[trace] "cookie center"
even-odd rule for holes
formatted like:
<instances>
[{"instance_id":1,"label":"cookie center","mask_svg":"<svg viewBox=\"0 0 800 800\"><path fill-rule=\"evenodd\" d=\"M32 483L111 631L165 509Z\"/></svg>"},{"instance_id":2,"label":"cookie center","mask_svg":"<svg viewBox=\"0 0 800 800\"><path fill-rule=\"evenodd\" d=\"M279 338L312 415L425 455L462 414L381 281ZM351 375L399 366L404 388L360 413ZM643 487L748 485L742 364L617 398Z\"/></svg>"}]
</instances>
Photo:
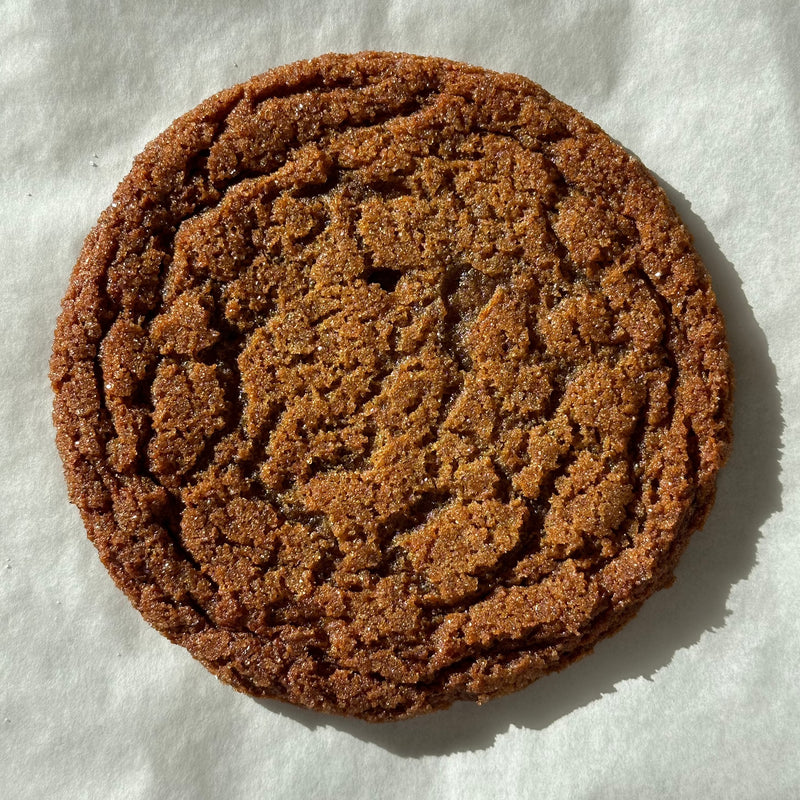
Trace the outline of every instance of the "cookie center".
<instances>
[{"instance_id":1,"label":"cookie center","mask_svg":"<svg viewBox=\"0 0 800 800\"><path fill-rule=\"evenodd\" d=\"M530 580L575 553L612 557L625 542L624 522L635 479L627 457L637 415L648 394L632 359L623 309L612 306L620 288L593 278L593 265L608 259L621 233L579 196L571 196L550 160L500 136L465 137L463 158L418 157L411 171L388 182L364 169L342 169L334 149L306 148L274 176L244 181L228 191L221 204L183 224L166 286L166 309L151 325L162 356L154 378L154 435L147 450L152 470L166 485L182 483L182 544L223 588L237 563L258 564L261 584L280 575L303 594L325 583L349 590L389 579L414 589L423 604L453 608L486 590L486 579L513 567L511 580ZM587 227L606 225L606 252L583 247ZM240 494L241 517L232 510L223 476ZM624 291L636 290L619 270Z\"/></svg>"}]
</instances>

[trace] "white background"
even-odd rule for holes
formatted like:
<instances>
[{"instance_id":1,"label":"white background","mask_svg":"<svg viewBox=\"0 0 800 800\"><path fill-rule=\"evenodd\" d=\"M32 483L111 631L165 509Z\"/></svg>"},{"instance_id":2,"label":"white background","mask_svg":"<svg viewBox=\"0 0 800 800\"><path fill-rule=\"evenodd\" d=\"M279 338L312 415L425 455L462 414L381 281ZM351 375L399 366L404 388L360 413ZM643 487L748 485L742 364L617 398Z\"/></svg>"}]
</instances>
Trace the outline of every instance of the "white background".
<instances>
[{"instance_id":1,"label":"white background","mask_svg":"<svg viewBox=\"0 0 800 800\"><path fill-rule=\"evenodd\" d=\"M800 796L800 673L798 468L800 244L800 7L798 3L512 2L405 0L386 2L88 2L0 0L0 522L0 795L6 798L648 798L795 798ZM212 93L272 66L330 51L385 49L440 55L526 75L603 126L655 172L696 238L726 316L737 379L734 453L720 480L718 501L704 531L696 535L679 568L676 586L651 599L637 619L588 659L515 695L481 707L463 706L410 722L377 726L254 701L224 686L144 623L106 576L66 495L51 428L47 365L58 304L84 237L143 145L179 115Z\"/></svg>"}]
</instances>

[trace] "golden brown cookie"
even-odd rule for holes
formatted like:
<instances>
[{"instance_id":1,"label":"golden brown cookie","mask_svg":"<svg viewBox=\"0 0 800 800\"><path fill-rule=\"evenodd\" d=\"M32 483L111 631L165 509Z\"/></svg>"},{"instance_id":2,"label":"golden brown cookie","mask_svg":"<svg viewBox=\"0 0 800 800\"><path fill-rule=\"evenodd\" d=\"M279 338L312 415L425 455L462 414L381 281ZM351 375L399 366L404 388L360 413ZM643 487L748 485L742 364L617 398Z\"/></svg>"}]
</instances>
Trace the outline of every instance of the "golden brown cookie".
<instances>
[{"instance_id":1,"label":"golden brown cookie","mask_svg":"<svg viewBox=\"0 0 800 800\"><path fill-rule=\"evenodd\" d=\"M212 97L171 125L138 157L83 247L58 321L51 367L58 443L70 492L106 567L146 620L238 690L378 721L415 715L464 699L481 701L522 687L578 658L631 617L650 594L668 584L689 536L706 518L730 441L731 371L720 312L689 235L649 173L599 128L528 80L438 59L383 53L326 56L276 69Z\"/></svg>"}]
</instances>

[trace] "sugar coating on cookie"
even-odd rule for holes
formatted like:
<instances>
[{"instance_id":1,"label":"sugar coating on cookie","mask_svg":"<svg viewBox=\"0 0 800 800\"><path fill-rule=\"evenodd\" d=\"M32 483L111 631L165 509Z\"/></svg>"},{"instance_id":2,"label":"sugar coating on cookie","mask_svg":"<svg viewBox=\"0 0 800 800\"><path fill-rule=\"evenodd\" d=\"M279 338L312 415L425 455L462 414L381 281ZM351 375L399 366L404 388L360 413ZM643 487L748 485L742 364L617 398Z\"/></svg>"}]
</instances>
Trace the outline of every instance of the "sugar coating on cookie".
<instances>
[{"instance_id":1,"label":"sugar coating on cookie","mask_svg":"<svg viewBox=\"0 0 800 800\"><path fill-rule=\"evenodd\" d=\"M147 621L237 690L376 721L414 716L463 699L481 701L512 691L575 660L634 615L646 597L668 584L689 536L705 520L731 439L731 372L722 318L693 242L663 193L641 164L593 124L528 80L438 59L383 53L326 56L276 69L212 97L174 123L142 152L86 241L62 306L51 365L57 439L70 493L109 572Z\"/></svg>"}]
</instances>

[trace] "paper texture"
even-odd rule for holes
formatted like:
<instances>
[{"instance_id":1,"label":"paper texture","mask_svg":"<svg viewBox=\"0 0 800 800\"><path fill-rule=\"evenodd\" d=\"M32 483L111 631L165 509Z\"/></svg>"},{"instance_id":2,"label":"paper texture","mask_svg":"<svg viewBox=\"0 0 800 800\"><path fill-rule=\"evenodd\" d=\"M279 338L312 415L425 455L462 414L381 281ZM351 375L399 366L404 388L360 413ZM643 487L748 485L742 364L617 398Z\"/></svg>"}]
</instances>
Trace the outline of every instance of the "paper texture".
<instances>
[{"instance_id":1,"label":"paper texture","mask_svg":"<svg viewBox=\"0 0 800 800\"><path fill-rule=\"evenodd\" d=\"M0 4L0 323L2 327L0 465L0 796L7 798L546 798L790 798L799 796L800 626L797 613L800 429L800 361L797 357L800 243L800 7L797 3L497 2L419 0L310 2L57 2L6 0ZM597 122L654 170L695 236L728 323L737 376L735 451L721 478L716 508L682 560L675 586L651 599L633 622L584 661L517 694L480 708L466 705L410 722L379 726L331 718L237 695L146 625L108 578L67 499L51 425L47 364L58 306L83 239L144 143L209 94L276 65L326 52L386 49L440 55L529 76Z\"/></svg>"}]
</instances>

